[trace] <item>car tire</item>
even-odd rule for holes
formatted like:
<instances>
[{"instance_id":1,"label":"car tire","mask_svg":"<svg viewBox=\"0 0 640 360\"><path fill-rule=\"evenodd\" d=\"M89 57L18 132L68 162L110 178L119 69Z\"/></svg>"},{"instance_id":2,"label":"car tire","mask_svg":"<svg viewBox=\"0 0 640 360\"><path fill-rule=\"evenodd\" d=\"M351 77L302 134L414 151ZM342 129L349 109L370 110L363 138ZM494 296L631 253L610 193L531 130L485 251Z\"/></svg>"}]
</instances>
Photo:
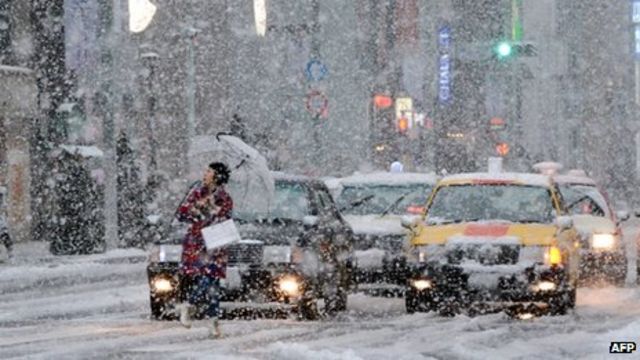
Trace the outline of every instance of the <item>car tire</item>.
<instances>
[{"instance_id":1,"label":"car tire","mask_svg":"<svg viewBox=\"0 0 640 360\"><path fill-rule=\"evenodd\" d=\"M347 308L348 294L346 290L342 288L337 289L337 294L329 299L325 298L325 307L328 307L329 311L335 313L339 312L346 311Z\"/></svg>"},{"instance_id":2,"label":"car tire","mask_svg":"<svg viewBox=\"0 0 640 360\"><path fill-rule=\"evenodd\" d=\"M549 309L551 315L566 315L570 309L575 308L576 300L576 289L574 288L572 289L566 290L552 297L549 301Z\"/></svg>"},{"instance_id":3,"label":"car tire","mask_svg":"<svg viewBox=\"0 0 640 360\"><path fill-rule=\"evenodd\" d=\"M177 314L172 303L161 301L154 300L152 295L149 300L149 302L151 313L151 319L158 320L174 320L178 318Z\"/></svg>"},{"instance_id":4,"label":"car tire","mask_svg":"<svg viewBox=\"0 0 640 360\"><path fill-rule=\"evenodd\" d=\"M161 304L151 301L150 306L151 318L155 320L162 320L163 308Z\"/></svg>"},{"instance_id":5,"label":"car tire","mask_svg":"<svg viewBox=\"0 0 640 360\"><path fill-rule=\"evenodd\" d=\"M409 314L413 314L418 311L418 300L415 296L412 291L407 291L405 294L405 304L406 312Z\"/></svg>"},{"instance_id":6,"label":"car tire","mask_svg":"<svg viewBox=\"0 0 640 360\"><path fill-rule=\"evenodd\" d=\"M317 305L317 300L314 298L306 297L301 299L300 299L297 305L298 319L302 320L313 321L319 319L319 313Z\"/></svg>"}]
</instances>

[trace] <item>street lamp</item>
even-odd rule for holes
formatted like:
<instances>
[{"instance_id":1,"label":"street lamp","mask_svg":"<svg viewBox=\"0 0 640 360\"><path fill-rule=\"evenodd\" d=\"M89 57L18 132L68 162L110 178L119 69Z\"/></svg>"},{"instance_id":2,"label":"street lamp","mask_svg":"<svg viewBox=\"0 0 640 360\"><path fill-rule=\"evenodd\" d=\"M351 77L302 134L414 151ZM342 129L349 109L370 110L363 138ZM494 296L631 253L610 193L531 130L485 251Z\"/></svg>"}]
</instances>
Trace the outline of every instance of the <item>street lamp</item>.
<instances>
[{"instance_id":1,"label":"street lamp","mask_svg":"<svg viewBox=\"0 0 640 360\"><path fill-rule=\"evenodd\" d=\"M193 27L186 27L184 30L184 34L188 41L187 78L186 96L188 104L187 115L187 146L190 146L192 140L195 135L195 122L196 124L195 115L196 117L195 100L196 91L195 76L196 71L195 66L195 47L196 37L200 30Z\"/></svg>"},{"instance_id":2,"label":"street lamp","mask_svg":"<svg viewBox=\"0 0 640 360\"><path fill-rule=\"evenodd\" d=\"M154 135L154 126L153 122L155 118L157 102L154 86L156 65L159 58L158 54L148 50L140 55L143 65L147 71L146 75L147 103L148 108L147 121L146 125L149 144L150 158L150 167L152 171L156 169L157 165L156 154L156 141Z\"/></svg>"},{"instance_id":3,"label":"street lamp","mask_svg":"<svg viewBox=\"0 0 640 360\"><path fill-rule=\"evenodd\" d=\"M130 32L135 33L139 33L145 30L148 26L152 20L155 14L157 7L148 0L128 0L129 18L129 26Z\"/></svg>"},{"instance_id":4,"label":"street lamp","mask_svg":"<svg viewBox=\"0 0 640 360\"><path fill-rule=\"evenodd\" d=\"M254 0L254 14L256 30L257 35L261 36L265 36L266 32L267 16L267 11L266 0Z\"/></svg>"}]
</instances>

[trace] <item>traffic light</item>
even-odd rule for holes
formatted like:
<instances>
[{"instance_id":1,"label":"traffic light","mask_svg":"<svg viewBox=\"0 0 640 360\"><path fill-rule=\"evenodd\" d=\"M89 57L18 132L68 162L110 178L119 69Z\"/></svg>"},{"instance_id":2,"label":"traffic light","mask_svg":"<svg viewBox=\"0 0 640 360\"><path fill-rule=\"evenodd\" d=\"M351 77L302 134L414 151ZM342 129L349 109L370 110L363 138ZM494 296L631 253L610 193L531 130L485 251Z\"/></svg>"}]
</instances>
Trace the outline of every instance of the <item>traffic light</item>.
<instances>
[{"instance_id":1,"label":"traffic light","mask_svg":"<svg viewBox=\"0 0 640 360\"><path fill-rule=\"evenodd\" d=\"M505 41L501 41L494 45L494 51L495 57L501 60L505 60L517 56L523 56L528 57L536 55L536 49L534 45L530 43L516 42Z\"/></svg>"},{"instance_id":2,"label":"traffic light","mask_svg":"<svg viewBox=\"0 0 640 360\"><path fill-rule=\"evenodd\" d=\"M495 146L496 151L501 157L505 157L509 152L510 151L510 147L507 143L503 142L496 144L496 148Z\"/></svg>"},{"instance_id":3,"label":"traffic light","mask_svg":"<svg viewBox=\"0 0 640 360\"><path fill-rule=\"evenodd\" d=\"M403 116L403 117L398 118L397 123L397 129L401 134L405 134L409 128L409 122L408 118Z\"/></svg>"},{"instance_id":4,"label":"traffic light","mask_svg":"<svg viewBox=\"0 0 640 360\"><path fill-rule=\"evenodd\" d=\"M496 45L495 50L496 56L500 59L505 59L511 56L513 52L513 49L512 44L506 41L501 41Z\"/></svg>"}]
</instances>

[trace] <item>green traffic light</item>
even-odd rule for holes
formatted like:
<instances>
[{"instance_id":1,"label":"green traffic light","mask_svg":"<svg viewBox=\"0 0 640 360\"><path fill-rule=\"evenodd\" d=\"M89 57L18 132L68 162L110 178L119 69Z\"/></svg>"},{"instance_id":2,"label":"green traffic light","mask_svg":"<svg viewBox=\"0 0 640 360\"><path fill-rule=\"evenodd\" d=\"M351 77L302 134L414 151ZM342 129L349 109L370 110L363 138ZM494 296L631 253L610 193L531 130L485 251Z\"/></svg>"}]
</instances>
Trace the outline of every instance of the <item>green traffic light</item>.
<instances>
[{"instance_id":1,"label":"green traffic light","mask_svg":"<svg viewBox=\"0 0 640 360\"><path fill-rule=\"evenodd\" d=\"M512 45L506 42L500 42L496 48L497 54L500 58L504 58L510 56L512 53Z\"/></svg>"}]
</instances>

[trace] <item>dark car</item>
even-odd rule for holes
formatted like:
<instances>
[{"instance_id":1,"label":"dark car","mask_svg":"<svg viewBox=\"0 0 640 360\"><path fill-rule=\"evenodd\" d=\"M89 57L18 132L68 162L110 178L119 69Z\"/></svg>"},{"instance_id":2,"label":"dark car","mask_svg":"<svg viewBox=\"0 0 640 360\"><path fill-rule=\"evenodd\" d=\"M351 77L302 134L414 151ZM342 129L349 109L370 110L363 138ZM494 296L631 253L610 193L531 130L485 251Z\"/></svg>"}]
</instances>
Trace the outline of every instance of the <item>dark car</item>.
<instances>
[{"instance_id":1,"label":"dark car","mask_svg":"<svg viewBox=\"0 0 640 360\"><path fill-rule=\"evenodd\" d=\"M251 212L234 214L234 220L243 240L228 247L227 275L221 286L222 311L229 313L230 309L254 307L264 304L271 305L285 305L285 309L293 310L300 318L311 319L319 316L317 300L323 300L325 313L332 313L346 309L347 294L352 282L353 270L352 232L349 226L341 217L324 183L310 178L276 173L275 178L275 202L268 213ZM151 316L159 319L175 317L174 305L181 301L179 265L181 250L181 236L175 236L155 245L147 268L150 288Z\"/></svg>"}]
</instances>

